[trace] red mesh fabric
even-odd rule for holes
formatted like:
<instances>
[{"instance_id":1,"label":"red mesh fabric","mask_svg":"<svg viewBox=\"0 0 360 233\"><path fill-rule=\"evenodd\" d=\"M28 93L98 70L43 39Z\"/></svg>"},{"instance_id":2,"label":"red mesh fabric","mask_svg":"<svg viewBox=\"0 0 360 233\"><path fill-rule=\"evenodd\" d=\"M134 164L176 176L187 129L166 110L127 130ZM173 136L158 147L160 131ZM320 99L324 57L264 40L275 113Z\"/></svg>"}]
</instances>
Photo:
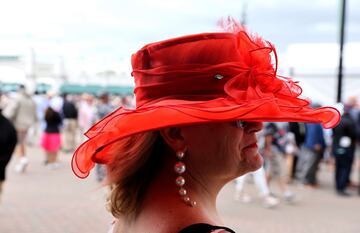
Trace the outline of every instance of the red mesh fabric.
<instances>
[{"instance_id":1,"label":"red mesh fabric","mask_svg":"<svg viewBox=\"0 0 360 233\"><path fill-rule=\"evenodd\" d=\"M301 93L301 88L289 78L277 77L277 61L276 52L272 45L257 37L251 38L243 31L233 33L209 33L187 36L147 45L132 56L133 74L136 86L135 90L137 106L135 110L120 108L95 125L85 134L89 139L78 148L73 157L72 166L76 175L83 178L88 175L95 162L102 163L107 163L113 155L109 152L116 141L133 134L169 126L219 121L228 121L241 119L251 121L280 121L313 122L320 123L326 128L334 127L340 121L340 114L336 109L329 107L313 109L309 106L309 102L298 97ZM272 54L275 59L275 64L271 62Z\"/></svg>"}]
</instances>

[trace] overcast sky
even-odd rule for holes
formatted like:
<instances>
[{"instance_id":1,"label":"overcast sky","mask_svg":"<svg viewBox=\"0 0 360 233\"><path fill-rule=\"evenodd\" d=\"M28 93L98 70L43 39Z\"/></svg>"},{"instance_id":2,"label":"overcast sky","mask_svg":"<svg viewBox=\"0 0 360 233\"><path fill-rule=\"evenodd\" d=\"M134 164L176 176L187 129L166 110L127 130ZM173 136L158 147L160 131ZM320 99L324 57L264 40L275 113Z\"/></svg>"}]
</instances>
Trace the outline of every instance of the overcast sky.
<instances>
[{"instance_id":1,"label":"overcast sky","mask_svg":"<svg viewBox=\"0 0 360 233\"><path fill-rule=\"evenodd\" d=\"M340 4L339 0L190 0L63 0L59 1L47 0L14 0L8 1L2 0L0 11L0 54L23 52L25 48L33 47L36 52L37 59L46 62L53 62L61 55L65 60L65 65L69 71L73 70L93 68L95 70L113 69L117 70L127 64L131 54L147 43L186 34L213 31L218 31L216 23L220 18L230 15L240 20L245 6L246 10L246 21L250 31L255 32L274 43L281 54L289 44L303 42L334 42L338 41L339 8ZM360 41L360 0L348 0L347 31L346 41Z\"/></svg>"}]
</instances>

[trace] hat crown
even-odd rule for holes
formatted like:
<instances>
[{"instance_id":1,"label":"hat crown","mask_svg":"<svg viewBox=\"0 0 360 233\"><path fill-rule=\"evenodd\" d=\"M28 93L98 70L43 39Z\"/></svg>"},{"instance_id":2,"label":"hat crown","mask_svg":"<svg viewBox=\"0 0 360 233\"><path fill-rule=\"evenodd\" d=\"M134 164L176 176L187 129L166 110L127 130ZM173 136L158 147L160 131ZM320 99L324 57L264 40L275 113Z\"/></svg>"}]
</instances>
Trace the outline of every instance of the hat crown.
<instances>
[{"instance_id":1,"label":"hat crown","mask_svg":"<svg viewBox=\"0 0 360 233\"><path fill-rule=\"evenodd\" d=\"M224 87L229 80L235 76L240 76L244 79L244 83L235 82L238 88L245 90L249 85L247 77L256 75L262 72L270 73L275 77L276 72L271 62L270 54L272 51L272 47L267 45L263 40L257 39L256 44L244 31L237 33L206 33L193 35L172 39L150 44L145 46L132 56L133 75L135 79L136 86L135 90L137 106L141 106L147 103L166 98L171 99L194 100L209 100L220 97L225 97L229 95ZM277 86L275 81L272 86Z\"/></svg>"}]
</instances>

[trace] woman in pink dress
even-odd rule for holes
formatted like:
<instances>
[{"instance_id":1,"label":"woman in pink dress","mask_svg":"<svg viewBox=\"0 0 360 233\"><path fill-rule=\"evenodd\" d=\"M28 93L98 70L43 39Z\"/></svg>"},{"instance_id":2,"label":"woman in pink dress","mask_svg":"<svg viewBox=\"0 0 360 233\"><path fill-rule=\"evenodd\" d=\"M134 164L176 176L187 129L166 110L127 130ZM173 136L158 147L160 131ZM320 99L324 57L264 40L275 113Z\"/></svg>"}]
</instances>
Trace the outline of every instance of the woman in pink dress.
<instances>
[{"instance_id":1,"label":"woman in pink dress","mask_svg":"<svg viewBox=\"0 0 360 233\"><path fill-rule=\"evenodd\" d=\"M58 151L60 150L61 144L60 126L62 122L61 115L50 107L48 107L45 112L45 118L46 126L42 137L41 144L41 145L44 150L46 154L45 165L46 163L49 167L50 168L57 168L58 166L57 158L58 156Z\"/></svg>"}]
</instances>

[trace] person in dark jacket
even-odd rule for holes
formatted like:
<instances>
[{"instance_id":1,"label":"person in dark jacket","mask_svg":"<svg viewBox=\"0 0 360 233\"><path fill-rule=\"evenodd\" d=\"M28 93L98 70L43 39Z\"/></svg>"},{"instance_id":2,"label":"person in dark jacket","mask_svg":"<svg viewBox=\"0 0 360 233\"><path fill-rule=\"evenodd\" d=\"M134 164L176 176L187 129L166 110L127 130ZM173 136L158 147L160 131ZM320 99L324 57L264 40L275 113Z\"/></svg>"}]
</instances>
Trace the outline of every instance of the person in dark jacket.
<instances>
[{"instance_id":1,"label":"person in dark jacket","mask_svg":"<svg viewBox=\"0 0 360 233\"><path fill-rule=\"evenodd\" d=\"M351 195L346 191L347 184L350 177L351 168L353 163L355 151L357 137L356 136L356 123L350 114L348 106L344 106L344 112L342 116L341 120L338 126L333 129L333 142L332 146L333 154L335 158L335 178L336 190L339 196L347 196Z\"/></svg>"},{"instance_id":2,"label":"person in dark jacket","mask_svg":"<svg viewBox=\"0 0 360 233\"><path fill-rule=\"evenodd\" d=\"M62 109L62 113L64 121L63 124L64 141L63 148L66 152L73 152L76 146L76 134L78 125L77 122L78 115L78 111L75 105L68 95L64 94L63 96L64 100Z\"/></svg>"},{"instance_id":3,"label":"person in dark jacket","mask_svg":"<svg viewBox=\"0 0 360 233\"><path fill-rule=\"evenodd\" d=\"M15 128L11 122L6 118L3 116L0 108L0 163L0 199L1 197L2 189L6 176L6 168L11 158L17 143L17 133Z\"/></svg>"}]
</instances>

